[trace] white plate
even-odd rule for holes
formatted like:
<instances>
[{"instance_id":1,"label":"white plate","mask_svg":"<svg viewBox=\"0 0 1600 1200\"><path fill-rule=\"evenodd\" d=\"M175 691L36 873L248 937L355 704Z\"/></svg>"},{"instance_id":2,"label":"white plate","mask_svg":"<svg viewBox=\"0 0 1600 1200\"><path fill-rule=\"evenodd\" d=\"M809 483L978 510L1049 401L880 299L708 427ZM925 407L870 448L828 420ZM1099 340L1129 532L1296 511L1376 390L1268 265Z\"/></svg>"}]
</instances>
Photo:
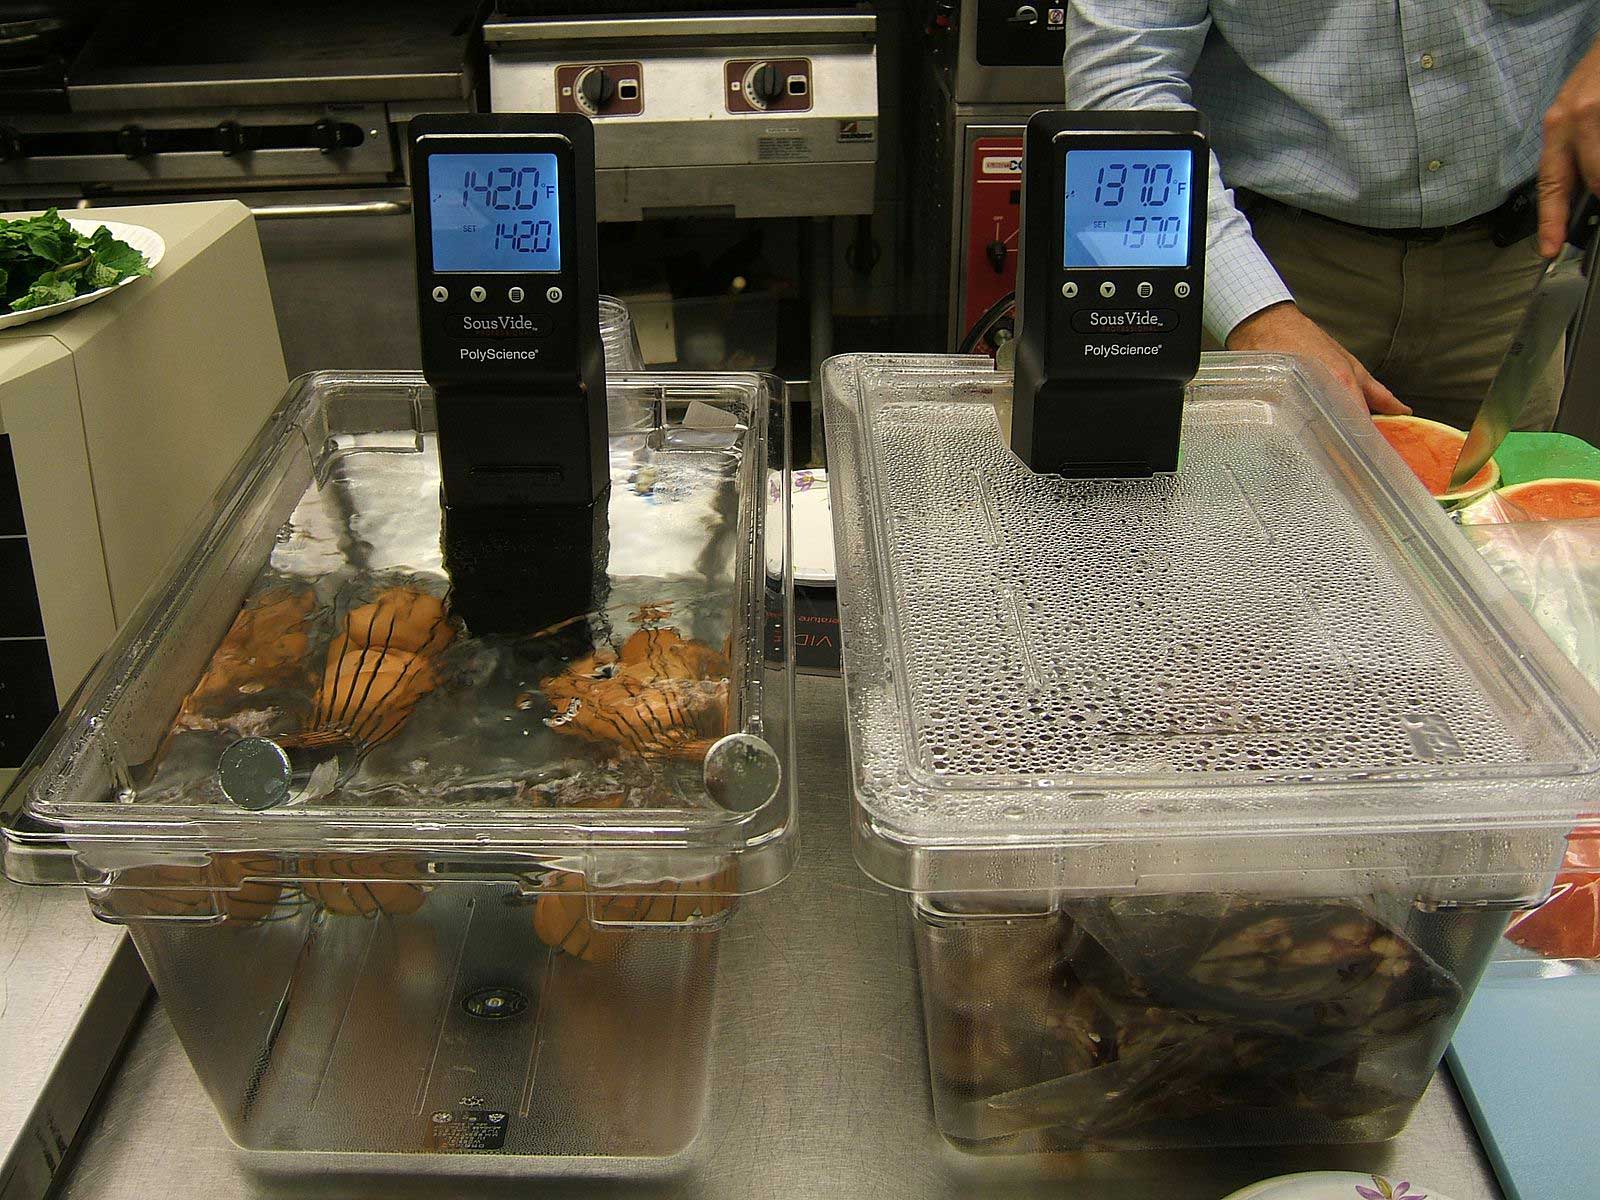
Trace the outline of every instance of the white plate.
<instances>
[{"instance_id":1,"label":"white plate","mask_svg":"<svg viewBox=\"0 0 1600 1200\"><path fill-rule=\"evenodd\" d=\"M165 245L161 236L155 231L143 226L69 216L65 218L68 224L80 233L90 235L103 224L114 236L144 254L147 266L153 269L164 255ZM143 277L135 275L123 280L117 284L82 295L70 300L23 311L0 313L0 330L22 325L87 305Z\"/></svg>"},{"instance_id":2,"label":"white plate","mask_svg":"<svg viewBox=\"0 0 1600 1200\"><path fill-rule=\"evenodd\" d=\"M1230 1195L1224 1200L1449 1200L1444 1195L1412 1182L1414 1177L1402 1172L1392 1171L1380 1176L1339 1171L1318 1171L1282 1176L1260 1182Z\"/></svg>"},{"instance_id":3,"label":"white plate","mask_svg":"<svg viewBox=\"0 0 1600 1200\"><path fill-rule=\"evenodd\" d=\"M836 579L831 508L826 470L806 470L794 471L791 477L791 514L793 545L793 578L798 584L833 585Z\"/></svg>"}]
</instances>

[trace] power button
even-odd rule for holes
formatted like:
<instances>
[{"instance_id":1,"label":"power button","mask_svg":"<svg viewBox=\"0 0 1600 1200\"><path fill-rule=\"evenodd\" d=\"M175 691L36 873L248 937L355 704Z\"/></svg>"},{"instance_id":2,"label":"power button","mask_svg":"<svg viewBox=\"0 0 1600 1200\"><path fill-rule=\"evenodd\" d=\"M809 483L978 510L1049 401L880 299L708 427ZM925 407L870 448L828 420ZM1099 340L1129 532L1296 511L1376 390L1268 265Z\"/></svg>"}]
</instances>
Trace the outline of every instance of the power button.
<instances>
[{"instance_id":1,"label":"power button","mask_svg":"<svg viewBox=\"0 0 1600 1200\"><path fill-rule=\"evenodd\" d=\"M1185 281L1178 281L1174 287L1174 295L1179 299L1186 299L1191 293L1191 287L1189 283Z\"/></svg>"}]
</instances>

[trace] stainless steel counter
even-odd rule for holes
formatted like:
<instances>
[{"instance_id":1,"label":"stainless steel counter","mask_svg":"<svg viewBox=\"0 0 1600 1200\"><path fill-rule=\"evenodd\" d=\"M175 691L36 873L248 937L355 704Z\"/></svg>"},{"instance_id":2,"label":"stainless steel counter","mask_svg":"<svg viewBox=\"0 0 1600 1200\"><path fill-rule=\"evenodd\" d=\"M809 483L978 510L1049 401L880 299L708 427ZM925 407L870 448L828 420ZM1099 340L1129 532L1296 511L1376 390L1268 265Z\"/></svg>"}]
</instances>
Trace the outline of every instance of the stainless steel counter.
<instances>
[{"instance_id":1,"label":"stainless steel counter","mask_svg":"<svg viewBox=\"0 0 1600 1200\"><path fill-rule=\"evenodd\" d=\"M76 1138L111 1065L150 993L148 978L123 931L95 921L80 896L66 890L22 887L0 879L0 1200L36 1200L45 1195L67 1149Z\"/></svg>"},{"instance_id":2,"label":"stainless steel counter","mask_svg":"<svg viewBox=\"0 0 1600 1200\"><path fill-rule=\"evenodd\" d=\"M883 1200L972 1197L1014 1200L1037 1196L1116 1200L1214 1200L1256 1179L1297 1170L1393 1171L1458 1200L1500 1200L1501 1195L1448 1076L1437 1077L1404 1136L1383 1146L1066 1156L1009 1164L977 1159L948 1148L934 1128L906 903L862 876L851 857L841 686L835 679L801 678L798 740L804 814L802 866L786 884L745 904L724 934L712 1093L705 1128L682 1172L641 1185L598 1180L464 1182L460 1176L361 1175L334 1171L324 1158L299 1175L284 1172L267 1156L247 1156L231 1148L160 1007L147 1016L59 1193L70 1200L166 1200L172 1198L418 1196L679 1197L790 1200L860 1196Z\"/></svg>"}]
</instances>

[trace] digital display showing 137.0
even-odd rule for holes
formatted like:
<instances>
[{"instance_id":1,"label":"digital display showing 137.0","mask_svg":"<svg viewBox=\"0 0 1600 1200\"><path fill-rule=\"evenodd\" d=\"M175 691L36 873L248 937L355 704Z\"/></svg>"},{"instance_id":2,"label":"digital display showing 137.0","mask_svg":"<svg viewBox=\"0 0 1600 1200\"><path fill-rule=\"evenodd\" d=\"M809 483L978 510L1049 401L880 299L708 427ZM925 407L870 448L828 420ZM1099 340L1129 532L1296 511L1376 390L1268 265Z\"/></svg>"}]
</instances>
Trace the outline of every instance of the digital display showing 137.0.
<instances>
[{"instance_id":1,"label":"digital display showing 137.0","mask_svg":"<svg viewBox=\"0 0 1600 1200\"><path fill-rule=\"evenodd\" d=\"M561 242L558 161L554 153L511 154L433 154L427 159L433 269L438 272L553 272L561 269Z\"/></svg>"},{"instance_id":2,"label":"digital display showing 137.0","mask_svg":"<svg viewBox=\"0 0 1600 1200\"><path fill-rule=\"evenodd\" d=\"M1096 267L1184 267L1188 266L1190 193L1192 156L1189 150L1068 150L1066 168L1063 266L1069 268Z\"/></svg>"}]
</instances>

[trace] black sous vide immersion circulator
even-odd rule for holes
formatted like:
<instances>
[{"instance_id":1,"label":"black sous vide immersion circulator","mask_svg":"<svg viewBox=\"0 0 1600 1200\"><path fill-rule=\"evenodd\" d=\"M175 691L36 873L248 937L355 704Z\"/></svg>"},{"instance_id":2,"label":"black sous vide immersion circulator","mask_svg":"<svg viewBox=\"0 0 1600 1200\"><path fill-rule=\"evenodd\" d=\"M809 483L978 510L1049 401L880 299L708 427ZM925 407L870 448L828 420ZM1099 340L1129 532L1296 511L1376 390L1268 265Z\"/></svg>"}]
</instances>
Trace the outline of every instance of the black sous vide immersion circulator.
<instances>
[{"instance_id":1,"label":"black sous vide immersion circulator","mask_svg":"<svg viewBox=\"0 0 1600 1200\"><path fill-rule=\"evenodd\" d=\"M444 564L452 579L452 606L475 634L529 634L599 609L606 578L608 468L606 386L599 326L594 136L590 120L578 114L427 115L411 120L411 168L423 373L435 392L443 511Z\"/></svg>"},{"instance_id":2,"label":"black sous vide immersion circulator","mask_svg":"<svg viewBox=\"0 0 1600 1200\"><path fill-rule=\"evenodd\" d=\"M1018 331L1012 417L1012 449L1034 471L1080 477L1136 477L1176 471L1185 387L1199 368L1209 155L1195 112L1133 111L1038 112L1027 123L1023 166L1022 241L1017 290Z\"/></svg>"}]
</instances>

